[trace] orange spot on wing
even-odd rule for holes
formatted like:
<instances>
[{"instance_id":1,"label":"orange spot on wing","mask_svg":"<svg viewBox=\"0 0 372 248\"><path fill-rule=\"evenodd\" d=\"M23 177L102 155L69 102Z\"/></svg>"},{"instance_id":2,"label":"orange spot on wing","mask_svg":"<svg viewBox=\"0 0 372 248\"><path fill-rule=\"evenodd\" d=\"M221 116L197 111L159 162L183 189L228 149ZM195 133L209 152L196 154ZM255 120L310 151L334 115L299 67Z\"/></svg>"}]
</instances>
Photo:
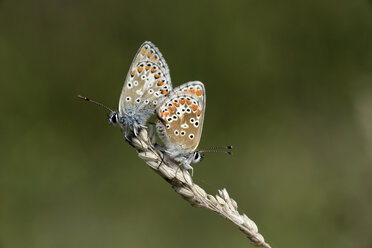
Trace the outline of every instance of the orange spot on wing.
<instances>
[{"instance_id":1,"label":"orange spot on wing","mask_svg":"<svg viewBox=\"0 0 372 248\"><path fill-rule=\"evenodd\" d=\"M185 102L185 100L180 100L180 103L183 105Z\"/></svg>"},{"instance_id":2,"label":"orange spot on wing","mask_svg":"<svg viewBox=\"0 0 372 248\"><path fill-rule=\"evenodd\" d=\"M171 111L174 111L174 107L170 106L167 108Z\"/></svg>"},{"instance_id":3,"label":"orange spot on wing","mask_svg":"<svg viewBox=\"0 0 372 248\"><path fill-rule=\"evenodd\" d=\"M201 115L201 111L202 110L198 109L197 114L197 116L200 116Z\"/></svg>"},{"instance_id":4,"label":"orange spot on wing","mask_svg":"<svg viewBox=\"0 0 372 248\"><path fill-rule=\"evenodd\" d=\"M152 55L152 53L150 52L149 53L148 51L147 56L149 59Z\"/></svg>"},{"instance_id":5,"label":"orange spot on wing","mask_svg":"<svg viewBox=\"0 0 372 248\"><path fill-rule=\"evenodd\" d=\"M192 94L195 94L195 90L193 89L192 88L189 92Z\"/></svg>"},{"instance_id":6,"label":"orange spot on wing","mask_svg":"<svg viewBox=\"0 0 372 248\"><path fill-rule=\"evenodd\" d=\"M165 84L161 81L158 81L157 85L160 86L164 85Z\"/></svg>"},{"instance_id":7,"label":"orange spot on wing","mask_svg":"<svg viewBox=\"0 0 372 248\"><path fill-rule=\"evenodd\" d=\"M153 73L157 71L157 70L152 68L151 71Z\"/></svg>"},{"instance_id":8,"label":"orange spot on wing","mask_svg":"<svg viewBox=\"0 0 372 248\"><path fill-rule=\"evenodd\" d=\"M143 68L139 66L138 65L137 69L140 74L143 70Z\"/></svg>"},{"instance_id":9,"label":"orange spot on wing","mask_svg":"<svg viewBox=\"0 0 372 248\"><path fill-rule=\"evenodd\" d=\"M135 71L134 69L131 73L131 76L134 76L135 75Z\"/></svg>"},{"instance_id":10,"label":"orange spot on wing","mask_svg":"<svg viewBox=\"0 0 372 248\"><path fill-rule=\"evenodd\" d=\"M191 105L191 101L187 100L186 99L186 103L189 105Z\"/></svg>"},{"instance_id":11,"label":"orange spot on wing","mask_svg":"<svg viewBox=\"0 0 372 248\"><path fill-rule=\"evenodd\" d=\"M162 111L160 111L160 115L163 116L164 116L164 112Z\"/></svg>"},{"instance_id":12,"label":"orange spot on wing","mask_svg":"<svg viewBox=\"0 0 372 248\"><path fill-rule=\"evenodd\" d=\"M157 79L160 78L160 75L156 74L153 76Z\"/></svg>"},{"instance_id":13,"label":"orange spot on wing","mask_svg":"<svg viewBox=\"0 0 372 248\"><path fill-rule=\"evenodd\" d=\"M198 105L192 105L193 112L194 111L196 111L198 107L196 106Z\"/></svg>"},{"instance_id":14,"label":"orange spot on wing","mask_svg":"<svg viewBox=\"0 0 372 248\"><path fill-rule=\"evenodd\" d=\"M144 55L146 54L146 50L144 48L141 50L141 54Z\"/></svg>"},{"instance_id":15,"label":"orange spot on wing","mask_svg":"<svg viewBox=\"0 0 372 248\"><path fill-rule=\"evenodd\" d=\"M150 66L146 66L145 69L148 70L150 69Z\"/></svg>"},{"instance_id":16,"label":"orange spot on wing","mask_svg":"<svg viewBox=\"0 0 372 248\"><path fill-rule=\"evenodd\" d=\"M201 96L202 94L202 90L197 90L196 93L197 96Z\"/></svg>"},{"instance_id":17,"label":"orange spot on wing","mask_svg":"<svg viewBox=\"0 0 372 248\"><path fill-rule=\"evenodd\" d=\"M164 113L165 118L168 114L169 116L169 112L164 112Z\"/></svg>"},{"instance_id":18,"label":"orange spot on wing","mask_svg":"<svg viewBox=\"0 0 372 248\"><path fill-rule=\"evenodd\" d=\"M154 56L152 59L153 62L156 62L157 60Z\"/></svg>"},{"instance_id":19,"label":"orange spot on wing","mask_svg":"<svg viewBox=\"0 0 372 248\"><path fill-rule=\"evenodd\" d=\"M175 103L177 102L173 103L176 107L179 107L179 103Z\"/></svg>"},{"instance_id":20,"label":"orange spot on wing","mask_svg":"<svg viewBox=\"0 0 372 248\"><path fill-rule=\"evenodd\" d=\"M163 89L161 89L161 93L164 94L168 93L167 92L167 90Z\"/></svg>"}]
</instances>

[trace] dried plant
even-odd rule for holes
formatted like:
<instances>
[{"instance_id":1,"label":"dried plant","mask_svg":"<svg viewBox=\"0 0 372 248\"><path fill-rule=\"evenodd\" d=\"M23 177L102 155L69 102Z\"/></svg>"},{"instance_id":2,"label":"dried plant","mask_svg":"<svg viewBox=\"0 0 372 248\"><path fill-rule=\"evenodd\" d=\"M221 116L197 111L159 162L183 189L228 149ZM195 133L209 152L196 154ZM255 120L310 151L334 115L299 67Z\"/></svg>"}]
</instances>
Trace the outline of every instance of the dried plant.
<instances>
[{"instance_id":1,"label":"dried plant","mask_svg":"<svg viewBox=\"0 0 372 248\"><path fill-rule=\"evenodd\" d=\"M203 207L211 210L234 223L250 240L253 245L270 248L269 244L265 242L263 236L259 233L256 224L244 214L240 214L237 209L238 207L236 201L231 198L230 197L226 189L219 190L218 195L214 196L207 194L201 187L194 183L191 176L188 171L182 169L162 151L161 147L156 142L156 136L151 125L149 131L142 129L137 137L130 137L128 141L138 152L139 157L143 159L150 167L172 185L173 189L193 206L198 207Z\"/></svg>"}]
</instances>

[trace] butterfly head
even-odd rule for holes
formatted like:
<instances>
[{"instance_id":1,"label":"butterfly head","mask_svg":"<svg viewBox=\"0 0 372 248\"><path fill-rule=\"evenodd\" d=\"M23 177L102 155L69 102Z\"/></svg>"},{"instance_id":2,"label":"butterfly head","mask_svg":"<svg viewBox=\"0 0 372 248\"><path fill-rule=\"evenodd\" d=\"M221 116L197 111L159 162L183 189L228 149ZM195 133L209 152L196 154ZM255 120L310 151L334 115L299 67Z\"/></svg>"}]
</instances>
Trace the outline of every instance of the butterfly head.
<instances>
[{"instance_id":1,"label":"butterfly head","mask_svg":"<svg viewBox=\"0 0 372 248\"><path fill-rule=\"evenodd\" d=\"M193 154L192 161L192 163L197 163L201 161L204 157L199 151L195 151Z\"/></svg>"},{"instance_id":2,"label":"butterfly head","mask_svg":"<svg viewBox=\"0 0 372 248\"><path fill-rule=\"evenodd\" d=\"M117 112L111 112L111 114L110 114L108 119L110 124L113 125L117 125L119 121L118 114Z\"/></svg>"}]
</instances>

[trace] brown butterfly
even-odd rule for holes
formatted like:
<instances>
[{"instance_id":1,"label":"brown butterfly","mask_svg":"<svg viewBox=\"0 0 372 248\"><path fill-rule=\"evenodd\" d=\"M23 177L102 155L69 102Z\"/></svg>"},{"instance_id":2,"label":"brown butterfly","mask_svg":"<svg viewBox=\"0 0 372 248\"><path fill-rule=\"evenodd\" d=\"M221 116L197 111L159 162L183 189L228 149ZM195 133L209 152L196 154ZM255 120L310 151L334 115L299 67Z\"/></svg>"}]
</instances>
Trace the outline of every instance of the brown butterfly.
<instances>
[{"instance_id":1,"label":"brown butterfly","mask_svg":"<svg viewBox=\"0 0 372 248\"><path fill-rule=\"evenodd\" d=\"M125 80L119 102L119 112L112 112L109 118L111 124L119 124L126 136L132 131L137 135L139 129L144 127L148 119L155 111L156 107L161 100L172 90L172 86L170 76L169 69L162 55L155 45L148 41L147 41L142 44L133 60L132 64Z\"/></svg>"},{"instance_id":2,"label":"brown butterfly","mask_svg":"<svg viewBox=\"0 0 372 248\"><path fill-rule=\"evenodd\" d=\"M157 125L157 130L166 147L166 153L173 159L181 164L186 169L193 170L193 167L189 164L199 162L202 158L199 151L196 150L199 144L202 132L204 118L206 105L206 94L204 84L198 81L193 81L182 85L174 89L169 96L164 99L159 105L156 112L158 118Z\"/></svg>"}]
</instances>

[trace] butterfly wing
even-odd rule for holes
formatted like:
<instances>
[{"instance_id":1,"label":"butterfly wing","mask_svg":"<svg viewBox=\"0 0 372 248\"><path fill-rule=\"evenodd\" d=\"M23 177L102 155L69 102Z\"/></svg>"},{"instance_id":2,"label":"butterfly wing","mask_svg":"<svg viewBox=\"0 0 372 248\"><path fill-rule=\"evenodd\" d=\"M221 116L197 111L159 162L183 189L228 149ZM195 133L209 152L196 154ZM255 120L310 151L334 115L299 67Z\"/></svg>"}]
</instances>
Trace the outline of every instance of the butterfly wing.
<instances>
[{"instance_id":1,"label":"butterfly wing","mask_svg":"<svg viewBox=\"0 0 372 248\"><path fill-rule=\"evenodd\" d=\"M162 96L167 95L172 89L168 67L159 50L150 42L145 42L140 47L132 63L124 84L119 102L119 113L122 114L129 109L136 111L137 110L142 110L149 113L153 112Z\"/></svg>"},{"instance_id":2,"label":"butterfly wing","mask_svg":"<svg viewBox=\"0 0 372 248\"><path fill-rule=\"evenodd\" d=\"M149 41L145 41L140 47L132 63L133 64L137 64L142 61L150 61L158 65L162 70L165 74L168 81L171 81L170 76L169 69L167 64L163 56L159 50L153 43Z\"/></svg>"},{"instance_id":3,"label":"butterfly wing","mask_svg":"<svg viewBox=\"0 0 372 248\"><path fill-rule=\"evenodd\" d=\"M158 125L157 124L158 132L168 149L174 148L179 151L187 153L195 151L198 146L201 137L204 118L206 105L205 102L206 96L204 86L201 82L190 82L179 87L168 97L164 99L157 109Z\"/></svg>"},{"instance_id":4,"label":"butterfly wing","mask_svg":"<svg viewBox=\"0 0 372 248\"><path fill-rule=\"evenodd\" d=\"M183 84L175 88L172 92L172 93L177 94L181 93L181 92L185 94L191 94L198 99L203 102L204 107L205 109L206 101L206 97L204 85L199 81L190 81L190 82Z\"/></svg>"}]
</instances>

